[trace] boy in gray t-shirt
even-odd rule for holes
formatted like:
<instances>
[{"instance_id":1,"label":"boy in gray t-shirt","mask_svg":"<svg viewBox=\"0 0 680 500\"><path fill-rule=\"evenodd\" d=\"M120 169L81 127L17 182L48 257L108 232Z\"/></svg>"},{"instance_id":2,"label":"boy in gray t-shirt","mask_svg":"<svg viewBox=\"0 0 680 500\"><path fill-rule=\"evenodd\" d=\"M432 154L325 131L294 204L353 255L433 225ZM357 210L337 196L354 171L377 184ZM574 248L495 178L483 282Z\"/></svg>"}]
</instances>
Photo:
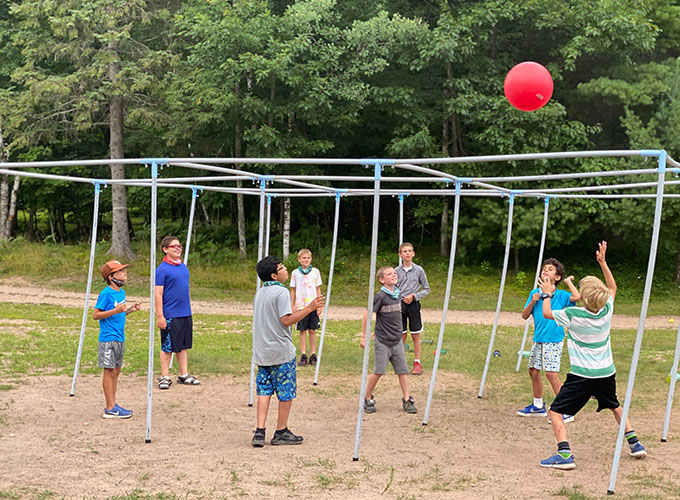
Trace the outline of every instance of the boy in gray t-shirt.
<instances>
[{"instance_id":1,"label":"boy in gray t-shirt","mask_svg":"<svg viewBox=\"0 0 680 500\"><path fill-rule=\"evenodd\" d=\"M409 395L408 382L408 368L406 361L404 346L401 340L401 307L399 297L400 292L396 286L398 279L397 273L392 267L382 266L377 273L377 279L382 285L381 290L374 296L373 309L376 315L374 347L374 358L375 364L374 371L368 378L366 389L366 398L364 402L364 412L369 413L376 413L375 401L372 393L379 379L386 373L388 361L392 363L393 368L398 377L403 396L402 401L402 408L408 413L417 413L413 398ZM361 347L365 347L367 320L367 310L363 318L361 339L360 343Z\"/></svg>"},{"instance_id":2,"label":"boy in gray t-shirt","mask_svg":"<svg viewBox=\"0 0 680 500\"><path fill-rule=\"evenodd\" d=\"M253 362L258 365L257 380L257 426L251 444L256 447L263 447L265 443L266 421L271 397L275 392L279 401L278 408L277 429L271 441L271 445L286 445L301 444L303 440L302 436L295 435L286 427L293 400L296 396L296 349L292 341L290 327L312 311L324 305L324 296L317 296L305 309L292 313L290 294L284 283L288 278L288 271L279 258L274 256L267 256L257 264L257 273L263 284L256 294L253 304Z\"/></svg>"}]
</instances>

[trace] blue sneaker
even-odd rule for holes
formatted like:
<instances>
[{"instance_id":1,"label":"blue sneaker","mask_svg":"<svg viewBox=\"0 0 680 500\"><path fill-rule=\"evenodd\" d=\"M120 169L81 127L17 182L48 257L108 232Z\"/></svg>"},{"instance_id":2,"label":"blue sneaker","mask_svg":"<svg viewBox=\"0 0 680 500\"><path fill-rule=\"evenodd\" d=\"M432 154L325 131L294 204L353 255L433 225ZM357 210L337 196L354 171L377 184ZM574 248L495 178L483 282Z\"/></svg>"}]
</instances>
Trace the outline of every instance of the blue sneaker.
<instances>
[{"instance_id":1,"label":"blue sneaker","mask_svg":"<svg viewBox=\"0 0 680 500\"><path fill-rule=\"evenodd\" d=\"M576 467L573 454L566 458L563 457L558 453L546 459L540 461L541 467L550 468L555 468L563 470L570 470Z\"/></svg>"},{"instance_id":2,"label":"blue sneaker","mask_svg":"<svg viewBox=\"0 0 680 500\"><path fill-rule=\"evenodd\" d=\"M544 417L547 415L547 411L545 407L541 408L536 407L533 403L524 408L517 411L518 416L531 417Z\"/></svg>"},{"instance_id":3,"label":"blue sneaker","mask_svg":"<svg viewBox=\"0 0 680 500\"><path fill-rule=\"evenodd\" d=\"M104 410L103 418L111 419L115 418L126 419L132 417L132 411L125 409L121 407L116 403L113 408L109 411L106 407Z\"/></svg>"},{"instance_id":4,"label":"blue sneaker","mask_svg":"<svg viewBox=\"0 0 680 500\"><path fill-rule=\"evenodd\" d=\"M564 424L573 422L575 419L574 415L562 414L563 422L566 423ZM548 417L548 423L551 424L551 419L552 418Z\"/></svg>"},{"instance_id":5,"label":"blue sneaker","mask_svg":"<svg viewBox=\"0 0 680 500\"><path fill-rule=\"evenodd\" d=\"M630 455L637 459L641 459L645 457L647 453L645 448L639 441L633 445L630 449Z\"/></svg>"}]
</instances>

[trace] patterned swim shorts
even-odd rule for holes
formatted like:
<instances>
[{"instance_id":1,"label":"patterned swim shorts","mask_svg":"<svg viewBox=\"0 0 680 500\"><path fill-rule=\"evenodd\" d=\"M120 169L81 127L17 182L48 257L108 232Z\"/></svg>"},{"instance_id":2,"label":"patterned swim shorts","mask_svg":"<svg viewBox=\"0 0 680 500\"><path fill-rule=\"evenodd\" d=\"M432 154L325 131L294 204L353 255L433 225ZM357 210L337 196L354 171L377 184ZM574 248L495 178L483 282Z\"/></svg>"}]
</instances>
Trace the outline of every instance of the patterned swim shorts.
<instances>
[{"instance_id":1,"label":"patterned swim shorts","mask_svg":"<svg viewBox=\"0 0 680 500\"><path fill-rule=\"evenodd\" d=\"M291 362L278 365L268 366L259 366L256 380L257 396L270 396L276 393L278 400L283 402L292 400L296 398L296 362L294 358Z\"/></svg>"},{"instance_id":2,"label":"patterned swim shorts","mask_svg":"<svg viewBox=\"0 0 680 500\"><path fill-rule=\"evenodd\" d=\"M532 348L529 363L529 367L539 370L554 372L560 372L561 360L563 346L563 342L553 343L548 343L534 342Z\"/></svg>"}]
</instances>

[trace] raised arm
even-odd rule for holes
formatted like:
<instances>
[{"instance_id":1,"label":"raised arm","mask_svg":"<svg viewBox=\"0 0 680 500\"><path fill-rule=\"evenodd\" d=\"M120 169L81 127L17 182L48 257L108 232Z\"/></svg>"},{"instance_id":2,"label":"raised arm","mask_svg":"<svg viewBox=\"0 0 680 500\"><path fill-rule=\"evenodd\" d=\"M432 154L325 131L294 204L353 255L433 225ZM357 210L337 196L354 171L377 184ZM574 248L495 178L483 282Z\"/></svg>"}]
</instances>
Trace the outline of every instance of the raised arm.
<instances>
[{"instance_id":1,"label":"raised arm","mask_svg":"<svg viewBox=\"0 0 680 500\"><path fill-rule=\"evenodd\" d=\"M603 272L605 278L605 282L609 290L610 295L612 299L616 296L617 286L612 273L607 264L606 261L607 241L603 241L599 243L599 248L596 252L596 258Z\"/></svg>"},{"instance_id":2,"label":"raised arm","mask_svg":"<svg viewBox=\"0 0 680 500\"><path fill-rule=\"evenodd\" d=\"M571 294L570 301L575 302L582 299L579 291L573 283L574 276L571 275L563 280L569 289Z\"/></svg>"},{"instance_id":3,"label":"raised arm","mask_svg":"<svg viewBox=\"0 0 680 500\"><path fill-rule=\"evenodd\" d=\"M525 320L529 318L531 316L533 309L534 306L539 299L539 294L538 292L533 294L531 300L528 305L524 308L521 314L522 318Z\"/></svg>"},{"instance_id":4,"label":"raised arm","mask_svg":"<svg viewBox=\"0 0 680 500\"><path fill-rule=\"evenodd\" d=\"M549 319L555 319L552 313L551 302L551 296L555 291L555 285L551 283L549 279L543 280L542 278L538 278L538 283L542 293L548 294L548 297L543 300L542 309L543 314L544 318Z\"/></svg>"},{"instance_id":5,"label":"raised arm","mask_svg":"<svg viewBox=\"0 0 680 500\"><path fill-rule=\"evenodd\" d=\"M280 317L281 323L286 327L290 326L295 323L299 321L316 309L323 306L325 302L325 297L321 296L318 296L310 302L306 307L300 310L284 316Z\"/></svg>"}]
</instances>

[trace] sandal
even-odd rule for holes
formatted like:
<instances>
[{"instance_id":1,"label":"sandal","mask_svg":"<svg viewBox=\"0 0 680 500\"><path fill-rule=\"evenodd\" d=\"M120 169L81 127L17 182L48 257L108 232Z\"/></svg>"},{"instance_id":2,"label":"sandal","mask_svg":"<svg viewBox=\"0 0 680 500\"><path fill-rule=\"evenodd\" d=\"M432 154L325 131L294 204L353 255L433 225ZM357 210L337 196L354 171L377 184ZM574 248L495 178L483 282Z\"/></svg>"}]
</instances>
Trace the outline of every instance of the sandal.
<instances>
[{"instance_id":1,"label":"sandal","mask_svg":"<svg viewBox=\"0 0 680 500\"><path fill-rule=\"evenodd\" d=\"M158 388L162 390L165 390L170 389L169 388L172 383L171 379L168 377L163 376L159 378L158 384Z\"/></svg>"},{"instance_id":2,"label":"sandal","mask_svg":"<svg viewBox=\"0 0 680 500\"><path fill-rule=\"evenodd\" d=\"M188 385L199 385L200 381L195 377L191 375L188 375L185 377L178 376L177 380L179 384Z\"/></svg>"}]
</instances>

